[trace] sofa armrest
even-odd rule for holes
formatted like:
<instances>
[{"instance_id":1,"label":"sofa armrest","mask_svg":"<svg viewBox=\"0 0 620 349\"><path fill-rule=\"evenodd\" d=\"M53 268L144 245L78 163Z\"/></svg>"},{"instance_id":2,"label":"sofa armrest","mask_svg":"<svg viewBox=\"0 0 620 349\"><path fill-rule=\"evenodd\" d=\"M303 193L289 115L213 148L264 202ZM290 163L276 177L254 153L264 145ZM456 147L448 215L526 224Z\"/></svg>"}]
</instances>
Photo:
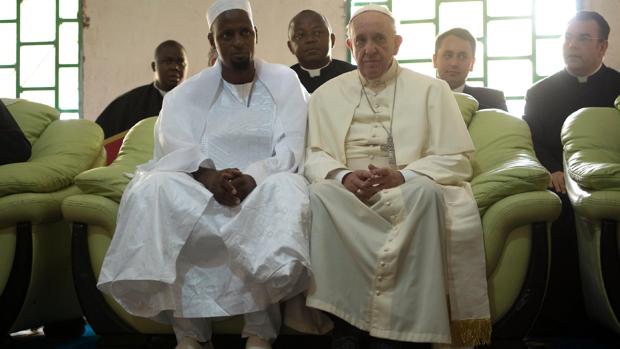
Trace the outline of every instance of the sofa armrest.
<instances>
[{"instance_id":1,"label":"sofa armrest","mask_svg":"<svg viewBox=\"0 0 620 349\"><path fill-rule=\"evenodd\" d=\"M103 227L112 235L116 226L116 221L119 204L111 199L97 195L83 194L71 196L65 199L61 206L63 216L67 221L84 223L90 225L95 225Z\"/></svg>"},{"instance_id":2,"label":"sofa armrest","mask_svg":"<svg viewBox=\"0 0 620 349\"><path fill-rule=\"evenodd\" d=\"M62 219L61 204L66 197L80 193L80 191L73 185L58 191L49 193L21 193L0 197L0 228L4 228L20 222L30 222L34 224L50 223Z\"/></svg>"},{"instance_id":3,"label":"sofa armrest","mask_svg":"<svg viewBox=\"0 0 620 349\"><path fill-rule=\"evenodd\" d=\"M503 250L508 234L518 227L538 222L552 222L559 216L561 209L561 201L555 194L549 191L534 191L509 196L497 202L490 207L482 217L487 270L487 275L491 274L497 264Z\"/></svg>"}]
</instances>

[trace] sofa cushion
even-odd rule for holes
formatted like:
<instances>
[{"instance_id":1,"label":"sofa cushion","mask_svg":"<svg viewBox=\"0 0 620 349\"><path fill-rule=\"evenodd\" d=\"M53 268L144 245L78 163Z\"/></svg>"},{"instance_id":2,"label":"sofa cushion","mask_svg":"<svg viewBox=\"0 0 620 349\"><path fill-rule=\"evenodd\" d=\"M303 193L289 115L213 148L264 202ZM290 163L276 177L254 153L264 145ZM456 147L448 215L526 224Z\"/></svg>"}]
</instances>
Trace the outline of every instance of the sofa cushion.
<instances>
[{"instance_id":1,"label":"sofa cushion","mask_svg":"<svg viewBox=\"0 0 620 349\"><path fill-rule=\"evenodd\" d=\"M50 123L33 144L30 161L4 165L0 167L0 196L17 193L39 193L56 191L73 184L74 177L83 171L91 168L101 151L103 139L103 133L100 127L90 120L58 120Z\"/></svg>"},{"instance_id":2,"label":"sofa cushion","mask_svg":"<svg viewBox=\"0 0 620 349\"><path fill-rule=\"evenodd\" d=\"M461 113L466 125L469 126L473 117L477 110L479 105L478 101L470 95L462 93L456 93L455 91L454 95L458 105Z\"/></svg>"},{"instance_id":3,"label":"sofa cushion","mask_svg":"<svg viewBox=\"0 0 620 349\"><path fill-rule=\"evenodd\" d=\"M613 108L582 108L569 116L564 124L561 135L564 148L567 174L578 184L585 188L595 190L620 190L620 139L618 135L620 131L620 111Z\"/></svg>"},{"instance_id":4,"label":"sofa cushion","mask_svg":"<svg viewBox=\"0 0 620 349\"><path fill-rule=\"evenodd\" d=\"M129 174L135 172L136 166L145 162L151 159L153 154L153 150L154 132L153 130L157 117L151 117L141 121L132 127L125 137L117 158L108 166L92 169L82 173L75 178L76 185L85 193L104 196L119 203L123 192L130 179Z\"/></svg>"},{"instance_id":5,"label":"sofa cushion","mask_svg":"<svg viewBox=\"0 0 620 349\"><path fill-rule=\"evenodd\" d=\"M8 104L7 108L18 124L31 144L34 144L51 122L59 119L60 113L55 109L49 106L25 100L17 100L12 103Z\"/></svg>"},{"instance_id":6,"label":"sofa cushion","mask_svg":"<svg viewBox=\"0 0 620 349\"><path fill-rule=\"evenodd\" d=\"M549 182L549 173L538 161L534 153L530 131L527 125L524 121L499 110L484 110L476 112L469 126L469 131L475 146L476 150L472 165L474 173L471 183L473 192L479 208L482 214L494 203L508 196L520 193L546 189Z\"/></svg>"}]
</instances>

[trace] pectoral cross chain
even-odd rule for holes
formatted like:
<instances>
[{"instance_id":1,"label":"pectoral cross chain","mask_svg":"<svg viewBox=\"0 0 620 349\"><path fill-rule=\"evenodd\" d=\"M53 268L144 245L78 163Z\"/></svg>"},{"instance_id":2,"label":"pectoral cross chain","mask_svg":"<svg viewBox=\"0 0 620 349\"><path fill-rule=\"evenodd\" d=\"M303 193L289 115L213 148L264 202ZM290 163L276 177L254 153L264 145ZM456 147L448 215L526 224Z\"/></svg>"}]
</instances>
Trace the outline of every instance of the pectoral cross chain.
<instances>
[{"instance_id":1,"label":"pectoral cross chain","mask_svg":"<svg viewBox=\"0 0 620 349\"><path fill-rule=\"evenodd\" d=\"M389 160L389 163L391 167L396 168L396 164L395 149L392 135L389 132L388 135L386 144L381 145L380 148L382 151L387 152Z\"/></svg>"}]
</instances>

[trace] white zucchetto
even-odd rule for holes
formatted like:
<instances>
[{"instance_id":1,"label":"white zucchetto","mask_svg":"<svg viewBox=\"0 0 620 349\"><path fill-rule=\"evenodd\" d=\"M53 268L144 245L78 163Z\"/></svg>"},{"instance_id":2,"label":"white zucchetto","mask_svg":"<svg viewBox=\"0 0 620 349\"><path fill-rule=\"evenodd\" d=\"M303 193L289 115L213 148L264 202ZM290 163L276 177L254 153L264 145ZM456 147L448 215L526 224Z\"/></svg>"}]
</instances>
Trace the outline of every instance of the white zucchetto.
<instances>
[{"instance_id":1,"label":"white zucchetto","mask_svg":"<svg viewBox=\"0 0 620 349\"><path fill-rule=\"evenodd\" d=\"M359 15L363 13L373 11L382 13L388 16L393 19L394 19L394 17L392 13L384 6L374 4L370 4L362 7L356 10L354 14L351 17L348 23L349 24Z\"/></svg>"},{"instance_id":2,"label":"white zucchetto","mask_svg":"<svg viewBox=\"0 0 620 349\"><path fill-rule=\"evenodd\" d=\"M248 0L216 0L211 6L208 10L206 16L209 28L210 28L214 22L219 15L226 11L237 9L245 11L248 15L251 21L253 22L252 16L252 12L250 4Z\"/></svg>"}]
</instances>

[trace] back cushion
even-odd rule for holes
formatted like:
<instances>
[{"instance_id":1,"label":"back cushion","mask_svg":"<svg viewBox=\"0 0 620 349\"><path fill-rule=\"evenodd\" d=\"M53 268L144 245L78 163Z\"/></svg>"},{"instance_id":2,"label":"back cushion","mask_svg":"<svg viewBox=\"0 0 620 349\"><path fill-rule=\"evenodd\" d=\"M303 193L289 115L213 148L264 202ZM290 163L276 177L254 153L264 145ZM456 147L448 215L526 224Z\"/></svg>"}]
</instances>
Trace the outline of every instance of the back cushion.
<instances>
[{"instance_id":1,"label":"back cushion","mask_svg":"<svg viewBox=\"0 0 620 349\"><path fill-rule=\"evenodd\" d=\"M157 117L153 117L144 119L132 127L125 137L117 158L109 166L97 168L82 173L75 178L76 185L85 193L104 196L119 203L123 192L130 179L128 175L134 173L137 165L144 163L151 159L153 154L154 134L154 127Z\"/></svg>"},{"instance_id":2,"label":"back cushion","mask_svg":"<svg viewBox=\"0 0 620 349\"><path fill-rule=\"evenodd\" d=\"M100 127L92 121L83 120L57 120L48 125L33 145L31 158L26 162L10 164L2 167L2 181L0 181L0 196L16 193L30 193L53 192L64 188L72 184L76 175L92 167L101 152L103 137L103 133Z\"/></svg>"},{"instance_id":3,"label":"back cushion","mask_svg":"<svg viewBox=\"0 0 620 349\"><path fill-rule=\"evenodd\" d=\"M565 122L562 131L562 140L568 173L572 179L585 188L596 190L620 190L620 111L613 108L596 108L592 107L578 110L569 116Z\"/></svg>"},{"instance_id":4,"label":"back cushion","mask_svg":"<svg viewBox=\"0 0 620 349\"><path fill-rule=\"evenodd\" d=\"M478 101L470 95L462 93L456 93L455 91L454 95L458 105L461 113L466 125L469 126L473 117L477 110L479 105Z\"/></svg>"},{"instance_id":5,"label":"back cushion","mask_svg":"<svg viewBox=\"0 0 620 349\"><path fill-rule=\"evenodd\" d=\"M474 175L471 184L479 209L483 212L492 204L508 196L529 191L544 190L547 186L549 179L549 175L547 171L538 161L534 153L529 127L524 121L499 110L483 110L476 113L469 126L469 131L475 146L476 152L472 164Z\"/></svg>"},{"instance_id":6,"label":"back cushion","mask_svg":"<svg viewBox=\"0 0 620 349\"><path fill-rule=\"evenodd\" d=\"M59 119L60 113L55 109L49 106L25 100L16 100L14 103L10 102L7 103L7 108L14 118L24 133L30 143L34 145L48 125L52 122Z\"/></svg>"}]
</instances>

